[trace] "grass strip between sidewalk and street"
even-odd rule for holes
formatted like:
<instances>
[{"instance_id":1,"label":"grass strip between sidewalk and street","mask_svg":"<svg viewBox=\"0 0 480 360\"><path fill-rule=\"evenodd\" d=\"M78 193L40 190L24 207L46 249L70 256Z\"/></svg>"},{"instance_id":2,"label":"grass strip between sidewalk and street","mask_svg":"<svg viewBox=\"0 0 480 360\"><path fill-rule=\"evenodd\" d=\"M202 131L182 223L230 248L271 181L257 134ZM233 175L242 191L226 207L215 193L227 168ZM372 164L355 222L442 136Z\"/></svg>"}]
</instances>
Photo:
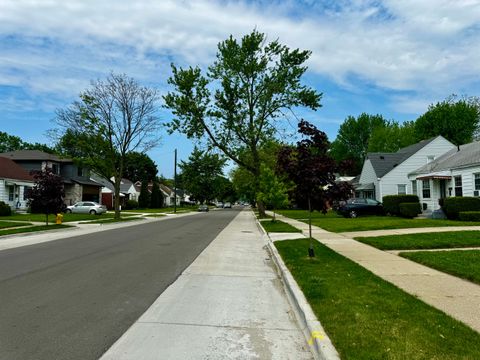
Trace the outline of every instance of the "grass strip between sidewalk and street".
<instances>
[{"instance_id":1,"label":"grass strip between sidewalk and street","mask_svg":"<svg viewBox=\"0 0 480 360\"><path fill-rule=\"evenodd\" d=\"M20 222L4 221L0 221L0 229L3 229L16 227L20 227L32 225L31 223Z\"/></svg>"},{"instance_id":2,"label":"grass strip between sidewalk and street","mask_svg":"<svg viewBox=\"0 0 480 360\"><path fill-rule=\"evenodd\" d=\"M20 228L12 229L0 230L0 236L2 236L21 233L26 233L44 231L54 230L67 228L71 228L73 226L67 225L59 225L53 224L55 225L48 225L36 226Z\"/></svg>"},{"instance_id":3,"label":"grass strip between sidewalk and street","mask_svg":"<svg viewBox=\"0 0 480 360\"><path fill-rule=\"evenodd\" d=\"M325 230L338 233L339 232L378 230L406 228L433 227L458 226L480 226L480 222L472 222L451 220L435 219L410 219L391 216L369 216L354 218L345 218L337 214L333 211L329 211L325 215L319 212L312 212L312 225L317 226ZM278 213L288 217L308 223L308 211L304 210L279 210Z\"/></svg>"},{"instance_id":4,"label":"grass strip between sidewalk and street","mask_svg":"<svg viewBox=\"0 0 480 360\"><path fill-rule=\"evenodd\" d=\"M480 359L480 334L458 321L419 300L373 274L359 265L340 255L318 242L314 243L315 258L308 258L309 239L301 239L274 242L285 263L302 290L316 315L339 353L342 359L390 359L394 360L415 359Z\"/></svg>"},{"instance_id":5,"label":"grass strip between sidewalk and street","mask_svg":"<svg viewBox=\"0 0 480 360\"><path fill-rule=\"evenodd\" d=\"M119 219L117 219L111 218L102 220L102 219L91 221L82 222L79 224L103 224L116 223L129 221L140 220L145 220L145 218L143 217L123 217Z\"/></svg>"},{"instance_id":6,"label":"grass strip between sidewalk and street","mask_svg":"<svg viewBox=\"0 0 480 360\"><path fill-rule=\"evenodd\" d=\"M400 256L422 264L440 271L480 284L480 250L454 250L452 251L432 251L404 252L399 254Z\"/></svg>"},{"instance_id":7,"label":"grass strip between sidewalk and street","mask_svg":"<svg viewBox=\"0 0 480 360\"><path fill-rule=\"evenodd\" d=\"M260 221L260 223L265 230L265 231L269 233L278 232L285 232L290 233L301 232L301 230L296 228L293 226L287 223L277 220L273 221L269 220L265 221Z\"/></svg>"},{"instance_id":8,"label":"grass strip between sidewalk and street","mask_svg":"<svg viewBox=\"0 0 480 360\"><path fill-rule=\"evenodd\" d=\"M480 246L480 231L457 231L453 232L438 232L413 234L395 235L372 237L355 237L354 239L382 250L404 250L427 249L453 248L472 247Z\"/></svg>"}]
</instances>

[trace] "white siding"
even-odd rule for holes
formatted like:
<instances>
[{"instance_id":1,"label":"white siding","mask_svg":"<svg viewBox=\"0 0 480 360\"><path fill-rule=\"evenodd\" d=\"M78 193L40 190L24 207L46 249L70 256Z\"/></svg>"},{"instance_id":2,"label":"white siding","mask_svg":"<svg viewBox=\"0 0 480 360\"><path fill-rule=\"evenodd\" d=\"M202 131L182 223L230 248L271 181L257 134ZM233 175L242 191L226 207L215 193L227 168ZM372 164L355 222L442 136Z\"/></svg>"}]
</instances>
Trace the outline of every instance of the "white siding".
<instances>
[{"instance_id":1,"label":"white siding","mask_svg":"<svg viewBox=\"0 0 480 360\"><path fill-rule=\"evenodd\" d=\"M5 184L5 180L1 179L0 180L0 201L2 201L6 203L8 203L8 193Z\"/></svg>"},{"instance_id":2,"label":"white siding","mask_svg":"<svg viewBox=\"0 0 480 360\"><path fill-rule=\"evenodd\" d=\"M438 137L431 142L396 167L388 173L383 176L381 180L381 197L388 195L397 195L397 184L407 184L407 194L412 194L412 187L410 179L408 178L408 174L425 165L428 157L434 155L436 159L441 155L454 148L454 145L442 137ZM421 183L418 183L417 190L420 196L421 194ZM435 190L431 186L432 197Z\"/></svg>"},{"instance_id":3,"label":"white siding","mask_svg":"<svg viewBox=\"0 0 480 360\"><path fill-rule=\"evenodd\" d=\"M375 197L377 200L381 201L381 197L380 200L379 200L380 192L378 179L374 169L369 159L367 159L364 163L360 177L359 182L359 184L366 184L373 183L375 188Z\"/></svg>"}]
</instances>

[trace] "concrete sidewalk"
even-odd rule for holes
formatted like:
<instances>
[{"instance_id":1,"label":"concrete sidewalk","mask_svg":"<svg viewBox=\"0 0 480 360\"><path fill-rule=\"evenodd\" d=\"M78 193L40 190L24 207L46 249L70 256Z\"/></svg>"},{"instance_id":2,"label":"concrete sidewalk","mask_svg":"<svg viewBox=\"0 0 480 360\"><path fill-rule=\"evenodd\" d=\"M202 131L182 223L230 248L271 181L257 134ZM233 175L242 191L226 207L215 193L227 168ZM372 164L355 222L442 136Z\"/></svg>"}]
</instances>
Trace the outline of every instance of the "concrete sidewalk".
<instances>
[{"instance_id":1,"label":"concrete sidewalk","mask_svg":"<svg viewBox=\"0 0 480 360\"><path fill-rule=\"evenodd\" d=\"M432 306L443 311L454 318L466 324L480 333L480 286L470 282L427 267L388 252L382 251L339 234L332 233L312 225L312 237L338 253L361 265L376 275L388 281ZM300 229L308 236L308 224L289 218L277 215L279 219ZM414 229L396 229L397 234L408 233Z\"/></svg>"},{"instance_id":2,"label":"concrete sidewalk","mask_svg":"<svg viewBox=\"0 0 480 360\"><path fill-rule=\"evenodd\" d=\"M265 247L266 243L257 226L253 214L249 211L242 211L218 236L183 273L103 356L102 360L198 359L313 359L312 354L294 318L292 310L287 301L281 282L274 269L269 255Z\"/></svg>"},{"instance_id":3,"label":"concrete sidewalk","mask_svg":"<svg viewBox=\"0 0 480 360\"><path fill-rule=\"evenodd\" d=\"M450 226L448 227L436 227L414 228L396 229L374 230L367 231L345 232L339 234L345 237L351 238L358 237L369 237L382 236L397 235L408 234L423 233L442 232L465 231L480 231L480 226Z\"/></svg>"}]
</instances>

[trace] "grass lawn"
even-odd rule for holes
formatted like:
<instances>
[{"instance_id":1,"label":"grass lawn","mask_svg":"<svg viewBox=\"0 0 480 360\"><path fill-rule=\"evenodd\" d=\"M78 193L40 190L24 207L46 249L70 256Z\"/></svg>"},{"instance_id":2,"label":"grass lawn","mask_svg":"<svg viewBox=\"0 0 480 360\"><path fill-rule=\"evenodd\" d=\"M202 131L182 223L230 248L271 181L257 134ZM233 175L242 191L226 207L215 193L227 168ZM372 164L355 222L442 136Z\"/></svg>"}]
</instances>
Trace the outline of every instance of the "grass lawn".
<instances>
[{"instance_id":1,"label":"grass lawn","mask_svg":"<svg viewBox=\"0 0 480 360\"><path fill-rule=\"evenodd\" d=\"M298 229L289 224L286 223L278 220L273 221L269 220L265 221L261 221L260 223L265 230L265 231L269 233L274 232L289 232L293 233L297 232L301 232L302 231Z\"/></svg>"},{"instance_id":2,"label":"grass lawn","mask_svg":"<svg viewBox=\"0 0 480 360\"><path fill-rule=\"evenodd\" d=\"M130 213L128 212L135 213L153 213L151 214L158 213L169 213L174 211L174 207L164 207L166 208L150 209L146 209L126 210L122 210L122 213ZM177 207L177 212L186 212L197 211L198 207L199 206L195 206L193 207Z\"/></svg>"},{"instance_id":3,"label":"grass lawn","mask_svg":"<svg viewBox=\"0 0 480 360\"><path fill-rule=\"evenodd\" d=\"M314 244L316 258L310 259L307 254L309 240L299 240L275 242L275 244L286 264L296 280L338 351L342 359L410 359L480 359L480 334L459 322L374 275L360 266L318 243Z\"/></svg>"},{"instance_id":4,"label":"grass lawn","mask_svg":"<svg viewBox=\"0 0 480 360\"><path fill-rule=\"evenodd\" d=\"M27 227L23 228L13 229L0 230L0 236L8 235L12 234L23 233L36 232L40 231L53 230L65 228L69 228L72 226L66 225L59 225L51 224L53 225L44 226L46 225L38 226Z\"/></svg>"},{"instance_id":5,"label":"grass lawn","mask_svg":"<svg viewBox=\"0 0 480 360\"><path fill-rule=\"evenodd\" d=\"M456 231L454 232L425 233L370 237L356 237L355 239L359 241L375 247L382 250L435 249L444 248L455 248L480 246L480 231Z\"/></svg>"},{"instance_id":6,"label":"grass lawn","mask_svg":"<svg viewBox=\"0 0 480 360\"><path fill-rule=\"evenodd\" d=\"M406 252L400 253L400 256L425 265L438 270L444 272L469 280L478 284L480 284L480 250L455 250L451 251L434 251Z\"/></svg>"},{"instance_id":7,"label":"grass lawn","mask_svg":"<svg viewBox=\"0 0 480 360\"><path fill-rule=\"evenodd\" d=\"M432 227L453 226L480 226L480 222L471 222L447 220L435 219L409 219L397 217L385 216L369 216L354 218L354 219L342 217L331 211L324 215L318 212L312 212L312 225L320 227L328 231L335 232L340 232L361 231L406 228ZM307 222L308 216L308 211L302 210L283 210L278 212L292 218Z\"/></svg>"},{"instance_id":8,"label":"grass lawn","mask_svg":"<svg viewBox=\"0 0 480 360\"><path fill-rule=\"evenodd\" d=\"M4 221L0 221L0 229L2 229L14 227L18 227L27 226L31 225L31 223L20 222Z\"/></svg>"},{"instance_id":9,"label":"grass lawn","mask_svg":"<svg viewBox=\"0 0 480 360\"><path fill-rule=\"evenodd\" d=\"M103 218L114 218L114 212L109 212L99 215L81 214L77 214L67 213L63 214L63 218L62 222L68 222L88 220L97 220ZM15 214L10 216L1 217L2 220L24 221L37 222L45 222L45 214ZM48 220L49 218L49 223L55 223L55 215L50 214ZM131 216L134 214L124 214L122 211L122 216Z\"/></svg>"}]
</instances>

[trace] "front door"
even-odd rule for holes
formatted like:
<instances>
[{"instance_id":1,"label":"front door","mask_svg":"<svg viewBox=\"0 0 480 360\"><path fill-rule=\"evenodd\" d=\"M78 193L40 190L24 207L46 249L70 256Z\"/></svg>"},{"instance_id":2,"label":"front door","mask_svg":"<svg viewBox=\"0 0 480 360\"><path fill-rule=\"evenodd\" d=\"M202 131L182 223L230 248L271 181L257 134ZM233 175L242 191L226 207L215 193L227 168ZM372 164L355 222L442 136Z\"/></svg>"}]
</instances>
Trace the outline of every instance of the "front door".
<instances>
[{"instance_id":1,"label":"front door","mask_svg":"<svg viewBox=\"0 0 480 360\"><path fill-rule=\"evenodd\" d=\"M440 197L441 199L446 198L446 181L445 179L441 179L440 182Z\"/></svg>"}]
</instances>

